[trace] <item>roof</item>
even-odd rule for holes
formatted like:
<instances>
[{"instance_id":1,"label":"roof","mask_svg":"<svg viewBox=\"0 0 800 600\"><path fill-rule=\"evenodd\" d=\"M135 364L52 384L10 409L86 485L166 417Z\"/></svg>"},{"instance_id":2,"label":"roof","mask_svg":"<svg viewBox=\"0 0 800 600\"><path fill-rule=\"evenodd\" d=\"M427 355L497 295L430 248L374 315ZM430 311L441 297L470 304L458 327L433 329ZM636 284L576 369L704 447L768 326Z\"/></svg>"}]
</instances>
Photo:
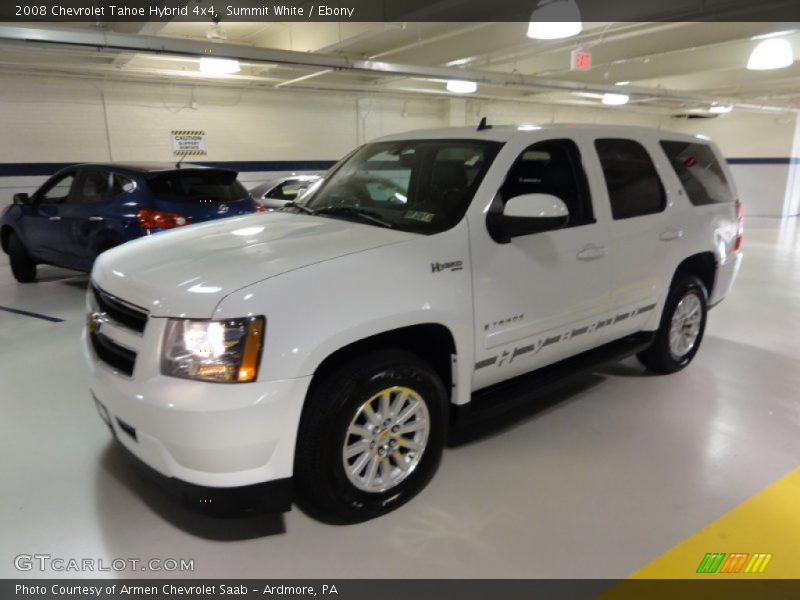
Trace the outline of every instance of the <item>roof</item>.
<instances>
[{"instance_id":1,"label":"roof","mask_svg":"<svg viewBox=\"0 0 800 600\"><path fill-rule=\"evenodd\" d=\"M75 167L96 167L120 170L137 173L142 173L146 174L160 172L172 171L177 170L176 162L142 163L137 162L125 163L119 163L115 162L109 163L88 163L77 165ZM211 167L196 164L183 162L180 167L182 169L206 169Z\"/></svg>"},{"instance_id":2,"label":"roof","mask_svg":"<svg viewBox=\"0 0 800 600\"><path fill-rule=\"evenodd\" d=\"M634 137L638 135L651 135L656 134L663 138L691 141L698 141L709 142L708 138L661 129L621 125L605 125L586 123L548 123L550 124L493 125L487 129L479 131L476 126L466 127L454 127L437 129L419 130L385 136L374 140L375 142L428 139L463 139L507 142L514 138L521 137L532 137L541 138L542 132L563 135L568 132L589 133L602 136L619 136Z\"/></svg>"}]
</instances>

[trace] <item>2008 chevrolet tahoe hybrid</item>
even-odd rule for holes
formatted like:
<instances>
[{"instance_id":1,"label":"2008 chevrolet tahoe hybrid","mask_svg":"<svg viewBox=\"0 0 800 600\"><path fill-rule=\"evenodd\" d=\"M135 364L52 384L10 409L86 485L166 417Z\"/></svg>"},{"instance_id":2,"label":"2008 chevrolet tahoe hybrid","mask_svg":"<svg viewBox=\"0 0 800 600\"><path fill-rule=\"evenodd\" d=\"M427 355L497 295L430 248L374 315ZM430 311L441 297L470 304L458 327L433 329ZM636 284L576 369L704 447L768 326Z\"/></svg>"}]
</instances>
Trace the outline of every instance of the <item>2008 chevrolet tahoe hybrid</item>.
<instances>
[{"instance_id":1,"label":"2008 chevrolet tahoe hybrid","mask_svg":"<svg viewBox=\"0 0 800 600\"><path fill-rule=\"evenodd\" d=\"M288 510L292 490L323 516L340 521L360 521L391 511L417 494L434 475L449 426L522 399L564 375L635 353L652 372L671 373L688 365L700 347L708 308L721 301L730 289L741 260L742 211L725 164L714 144L703 138L641 128L553 125L538 128L490 127L446 129L389 136L359 148L331 169L299 203L278 212L231 218L128 243L101 255L92 272L84 346L97 408L123 445L152 469L210 500L236 490L258 491L266 506Z\"/></svg>"}]
</instances>

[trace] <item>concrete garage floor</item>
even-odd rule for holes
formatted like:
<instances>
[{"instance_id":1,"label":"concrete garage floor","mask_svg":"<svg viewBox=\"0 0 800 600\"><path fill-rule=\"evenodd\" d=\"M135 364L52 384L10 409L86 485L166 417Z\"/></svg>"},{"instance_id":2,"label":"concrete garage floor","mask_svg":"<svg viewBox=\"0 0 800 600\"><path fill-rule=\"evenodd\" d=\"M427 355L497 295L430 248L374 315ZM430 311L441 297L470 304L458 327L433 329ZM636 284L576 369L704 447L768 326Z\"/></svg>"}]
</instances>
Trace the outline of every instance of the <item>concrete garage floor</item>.
<instances>
[{"instance_id":1,"label":"concrete garage floor","mask_svg":"<svg viewBox=\"0 0 800 600\"><path fill-rule=\"evenodd\" d=\"M0 577L41 576L40 572L18 573L12 559L20 553L45 553L64 558L193 558L196 577L625 577L798 465L800 454L800 344L800 225L796 218L785 224L750 219L746 226L743 268L730 298L712 311L703 347L692 366L680 374L662 377L646 375L632 359L588 379L497 431L447 452L434 482L415 500L390 516L356 526L338 527L318 523L297 509L285 515L233 520L209 518L184 509L135 477L110 439L89 398L78 340L84 317L83 298L87 277L43 267L41 283L20 286L11 278L5 254L0 265L0 304L66 319L58 324L0 311L0 437L3 441L0 554Z\"/></svg>"}]
</instances>

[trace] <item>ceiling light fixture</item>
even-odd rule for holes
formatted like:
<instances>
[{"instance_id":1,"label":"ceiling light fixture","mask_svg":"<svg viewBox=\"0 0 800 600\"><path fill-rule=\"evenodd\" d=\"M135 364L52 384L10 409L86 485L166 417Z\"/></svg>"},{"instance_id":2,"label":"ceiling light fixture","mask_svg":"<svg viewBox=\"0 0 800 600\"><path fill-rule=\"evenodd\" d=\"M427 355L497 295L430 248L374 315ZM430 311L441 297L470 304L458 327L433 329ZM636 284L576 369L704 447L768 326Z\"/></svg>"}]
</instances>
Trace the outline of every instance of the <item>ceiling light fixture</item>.
<instances>
[{"instance_id":1,"label":"ceiling light fixture","mask_svg":"<svg viewBox=\"0 0 800 600\"><path fill-rule=\"evenodd\" d=\"M630 84L632 82L628 81L619 81L615 83L615 85L620 86L625 86Z\"/></svg>"},{"instance_id":2,"label":"ceiling light fixture","mask_svg":"<svg viewBox=\"0 0 800 600\"><path fill-rule=\"evenodd\" d=\"M609 93L605 93L602 97L602 103L606 105L617 106L623 105L627 104L629 100L629 96L625 94Z\"/></svg>"},{"instance_id":3,"label":"ceiling light fixture","mask_svg":"<svg viewBox=\"0 0 800 600\"><path fill-rule=\"evenodd\" d=\"M750 55L747 65L747 70L768 70L784 68L793 64L794 60L792 46L787 40L771 38L760 42L755 48Z\"/></svg>"},{"instance_id":4,"label":"ceiling light fixture","mask_svg":"<svg viewBox=\"0 0 800 600\"><path fill-rule=\"evenodd\" d=\"M708 110L708 112L716 114L723 114L731 112L733 109L733 105L728 105L716 104L711 106Z\"/></svg>"},{"instance_id":5,"label":"ceiling light fixture","mask_svg":"<svg viewBox=\"0 0 800 600\"><path fill-rule=\"evenodd\" d=\"M236 73L240 71L240 65L238 60L220 58L204 57L199 60L199 71L204 74L211 75L223 75Z\"/></svg>"},{"instance_id":6,"label":"ceiling light fixture","mask_svg":"<svg viewBox=\"0 0 800 600\"><path fill-rule=\"evenodd\" d=\"M549 40L567 38L577 35L583 31L580 12L575 0L540 0L532 14L526 36L532 39Z\"/></svg>"},{"instance_id":7,"label":"ceiling light fixture","mask_svg":"<svg viewBox=\"0 0 800 600\"><path fill-rule=\"evenodd\" d=\"M449 80L446 85L446 89L452 93L465 94L474 93L477 89L477 83L473 81L459 80Z\"/></svg>"}]
</instances>

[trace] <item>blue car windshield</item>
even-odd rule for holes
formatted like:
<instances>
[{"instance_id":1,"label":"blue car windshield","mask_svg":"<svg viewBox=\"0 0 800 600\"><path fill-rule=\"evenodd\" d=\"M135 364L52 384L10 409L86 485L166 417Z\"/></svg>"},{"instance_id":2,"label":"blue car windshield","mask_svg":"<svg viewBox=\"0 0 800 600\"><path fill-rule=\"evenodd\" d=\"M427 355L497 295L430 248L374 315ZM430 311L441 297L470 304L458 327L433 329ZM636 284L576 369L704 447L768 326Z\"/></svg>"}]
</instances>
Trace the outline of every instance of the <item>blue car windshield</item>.
<instances>
[{"instance_id":1,"label":"blue car windshield","mask_svg":"<svg viewBox=\"0 0 800 600\"><path fill-rule=\"evenodd\" d=\"M451 228L461 220L485 174L500 148L502 143L476 140L458 139L454 140L429 140L382 142L365 145L339 163L303 197L301 203L305 209L340 218L345 218L367 223L380 224L401 230L427 234L437 233Z\"/></svg>"}]
</instances>

